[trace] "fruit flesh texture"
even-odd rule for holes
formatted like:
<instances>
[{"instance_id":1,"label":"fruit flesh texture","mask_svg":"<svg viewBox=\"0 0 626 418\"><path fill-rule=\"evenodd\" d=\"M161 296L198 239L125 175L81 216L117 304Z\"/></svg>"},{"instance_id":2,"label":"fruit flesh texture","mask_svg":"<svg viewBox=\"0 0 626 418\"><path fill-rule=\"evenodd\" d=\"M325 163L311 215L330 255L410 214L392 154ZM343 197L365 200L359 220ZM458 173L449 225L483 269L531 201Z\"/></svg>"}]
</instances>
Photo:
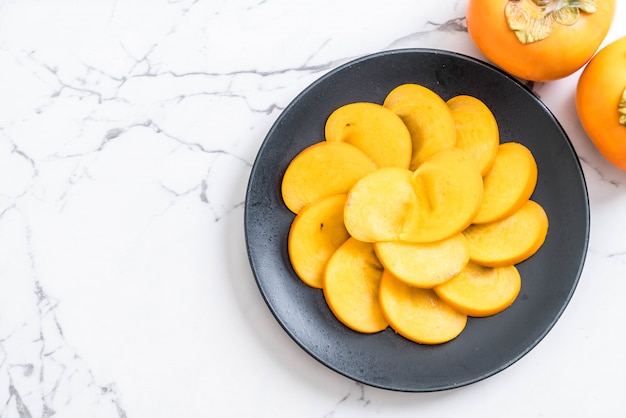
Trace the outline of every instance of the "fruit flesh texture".
<instances>
[{"instance_id":1,"label":"fruit flesh texture","mask_svg":"<svg viewBox=\"0 0 626 418\"><path fill-rule=\"evenodd\" d=\"M350 237L343 223L343 210L347 195L341 194L322 198L304 207L295 218L291 226L288 241L288 252L292 266L300 279L309 286L316 288L322 288L324 271L328 260L340 245L341 245Z\"/></svg>"},{"instance_id":2,"label":"fruit flesh texture","mask_svg":"<svg viewBox=\"0 0 626 418\"><path fill-rule=\"evenodd\" d=\"M531 152L524 145L513 142L508 142L500 145L492 168L484 178L484 192L480 208L472 223L489 223L509 216L520 208L531 196L536 186L538 174L536 162Z\"/></svg>"},{"instance_id":3,"label":"fruit flesh texture","mask_svg":"<svg viewBox=\"0 0 626 418\"><path fill-rule=\"evenodd\" d=\"M481 204L483 193L483 181L477 166L471 157L465 151L455 148L449 148L432 155L415 170L414 177L416 183L421 183L424 191L425 201L420 204L422 221L418 228L407 234L407 240L414 242L432 242L447 238L460 232L470 225Z\"/></svg>"},{"instance_id":4,"label":"fruit flesh texture","mask_svg":"<svg viewBox=\"0 0 626 418\"><path fill-rule=\"evenodd\" d=\"M404 240L406 233L416 228L420 221L417 217L420 213L419 185L413 182L413 174L409 169L393 168L381 168L365 176L353 186L349 193L344 211L344 219L346 227L351 236L365 242L390 241Z\"/></svg>"},{"instance_id":5,"label":"fruit flesh texture","mask_svg":"<svg viewBox=\"0 0 626 418\"><path fill-rule=\"evenodd\" d=\"M380 169L365 176L354 185L348 194L344 217L346 228L353 237L366 242L386 241L433 242L447 238L460 232L470 224L480 205L483 185L482 178L473 160L464 151L454 148L449 148L432 155L414 172L405 169L393 168Z\"/></svg>"},{"instance_id":6,"label":"fruit flesh texture","mask_svg":"<svg viewBox=\"0 0 626 418\"><path fill-rule=\"evenodd\" d=\"M360 102L345 105L338 108L329 116L325 125L325 137L328 142L348 142L358 148L374 161L377 167L392 167L409 168L411 156L411 136L406 126L398 116L385 107L374 103Z\"/></svg>"},{"instance_id":7,"label":"fruit flesh texture","mask_svg":"<svg viewBox=\"0 0 626 418\"><path fill-rule=\"evenodd\" d=\"M433 154L437 152L455 145L457 133L456 126L451 110L442 98L433 91L423 86L415 84L404 84L393 89L386 97L383 105L398 115L406 125L409 131L412 142L412 153L410 167L413 171L425 160Z\"/></svg>"},{"instance_id":8,"label":"fruit flesh texture","mask_svg":"<svg viewBox=\"0 0 626 418\"><path fill-rule=\"evenodd\" d=\"M320 198L336 194L347 193L354 183L368 173L376 170L376 166L370 158L357 148L349 144L341 142L332 143L326 142L320 142L305 149L294 158L288 166L282 180L281 191L284 203L292 212L297 213L306 205Z\"/></svg>"},{"instance_id":9,"label":"fruit flesh texture","mask_svg":"<svg viewBox=\"0 0 626 418\"><path fill-rule=\"evenodd\" d=\"M452 340L462 332L467 322L467 316L458 312L440 299L432 289L426 289L410 286L393 276L387 269L382 276L380 284L380 304L389 325L398 333L408 339L423 344L439 344Z\"/></svg>"},{"instance_id":10,"label":"fruit flesh texture","mask_svg":"<svg viewBox=\"0 0 626 418\"><path fill-rule=\"evenodd\" d=\"M434 288L435 293L443 300L458 311L469 316L480 317L495 315L510 306L516 300L521 288L521 277L515 265L493 268L481 266L469 262L466 267L457 275L446 282Z\"/></svg>"},{"instance_id":11,"label":"fruit flesh texture","mask_svg":"<svg viewBox=\"0 0 626 418\"><path fill-rule=\"evenodd\" d=\"M468 240L470 252L470 260L481 265L495 267L517 264L529 258L539 249L545 240L548 230L548 218L543 208L536 202L528 200L519 210L510 216L501 220L486 224L475 224L466 229L463 233Z\"/></svg>"},{"instance_id":12,"label":"fruit flesh texture","mask_svg":"<svg viewBox=\"0 0 626 418\"><path fill-rule=\"evenodd\" d=\"M323 285L323 292L328 305L335 316L346 326L356 331L364 333L373 333L378 332L386 328L388 324L381 311L378 295L383 268L376 257L372 244L359 241L350 237L331 257L326 268Z\"/></svg>"},{"instance_id":13,"label":"fruit flesh texture","mask_svg":"<svg viewBox=\"0 0 626 418\"><path fill-rule=\"evenodd\" d=\"M457 133L455 146L467 152L473 157L477 164L483 177L490 169L496 156L500 140L499 135L499 131L497 122L493 114L487 106L480 100L472 96L464 95L460 95L449 99L446 103L450 107L456 126Z\"/></svg>"},{"instance_id":14,"label":"fruit flesh texture","mask_svg":"<svg viewBox=\"0 0 626 418\"><path fill-rule=\"evenodd\" d=\"M410 285L425 288L431 288L450 279L461 271L469 261L469 249L465 237L460 233L449 238L433 243L379 242L375 244L376 253L383 266L401 280Z\"/></svg>"}]
</instances>

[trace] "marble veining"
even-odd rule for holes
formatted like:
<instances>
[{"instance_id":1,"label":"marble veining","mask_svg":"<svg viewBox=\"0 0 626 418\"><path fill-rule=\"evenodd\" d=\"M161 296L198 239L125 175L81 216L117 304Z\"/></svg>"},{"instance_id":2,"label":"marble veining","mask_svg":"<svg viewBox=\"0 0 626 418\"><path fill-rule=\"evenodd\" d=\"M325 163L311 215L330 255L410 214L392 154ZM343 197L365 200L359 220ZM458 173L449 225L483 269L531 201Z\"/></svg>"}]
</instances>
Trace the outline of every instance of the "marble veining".
<instances>
[{"instance_id":1,"label":"marble veining","mask_svg":"<svg viewBox=\"0 0 626 418\"><path fill-rule=\"evenodd\" d=\"M377 390L337 375L303 353L282 331L265 307L247 265L243 228L243 207L247 180L258 149L276 117L300 91L328 71L365 54L391 49L420 47L446 49L481 58L468 36L464 18L467 0L373 2L346 1L292 2L285 0L196 0L49 2L22 0L0 4L0 353L0 418L68 417L278 417L449 416L463 411L467 416L496 416L501 403L486 408L484 400L532 396L537 402L520 407L518 416L557 416L561 406L573 417L604 407L605 416L618 416L615 387L608 383L592 392L582 406L574 409L564 403L586 394L591 376L607 382L621 382L626 366L623 331L605 335L606 347L595 340L610 326L594 331L597 322L615 318L617 327L626 319L618 296L625 290L626 246L617 231L626 229L624 218L626 176L606 163L585 137L570 106L574 77L549 84L527 84L561 120L579 154L590 190L593 231L584 280L564 318L549 337L520 365L471 387L445 393L410 395ZM609 40L625 35L626 11L621 4ZM599 368L585 362L602 348ZM572 354L561 355L571 343Z\"/></svg>"},{"instance_id":2,"label":"marble veining","mask_svg":"<svg viewBox=\"0 0 626 418\"><path fill-rule=\"evenodd\" d=\"M54 416L59 411L80 414L81 410L112 416L126 417L126 415L117 397L114 383L99 385L88 366L76 351L65 341L62 328L55 314L58 301L48 295L37 278L35 262L30 241L30 230L24 227L24 241L20 249L24 255L22 262L24 269L23 273L28 273L31 281L22 284L21 292L10 292L19 286L12 286L3 292L13 299L13 303L20 303L19 309L9 310L3 318L3 325L10 323L14 326L10 329L2 329L3 333L0 343L0 373L4 388L8 387L8 392L2 394L0 416L11 416L14 412L21 418Z\"/></svg>"}]
</instances>

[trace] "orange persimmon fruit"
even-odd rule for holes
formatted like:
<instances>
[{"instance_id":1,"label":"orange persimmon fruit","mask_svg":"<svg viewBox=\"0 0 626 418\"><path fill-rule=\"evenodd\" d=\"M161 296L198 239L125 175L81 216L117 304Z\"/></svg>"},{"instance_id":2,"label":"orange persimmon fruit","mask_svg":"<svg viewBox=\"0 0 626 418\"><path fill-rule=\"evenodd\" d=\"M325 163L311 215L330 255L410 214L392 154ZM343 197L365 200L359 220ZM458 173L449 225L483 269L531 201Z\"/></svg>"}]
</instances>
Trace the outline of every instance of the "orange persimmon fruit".
<instances>
[{"instance_id":1,"label":"orange persimmon fruit","mask_svg":"<svg viewBox=\"0 0 626 418\"><path fill-rule=\"evenodd\" d=\"M331 142L336 141L347 142L357 147L372 159L378 167L392 167L409 168L412 150L411 137L407 127L397 115L381 105L367 102L357 102L341 106L331 113L325 124L325 140Z\"/></svg>"},{"instance_id":2,"label":"orange persimmon fruit","mask_svg":"<svg viewBox=\"0 0 626 418\"><path fill-rule=\"evenodd\" d=\"M522 144L514 142L508 142L500 145L492 167L483 180L484 186L483 198L478 212L474 218L472 223L489 223L507 217L516 211L531 197L537 182L538 171L536 162L530 150Z\"/></svg>"},{"instance_id":3,"label":"orange persimmon fruit","mask_svg":"<svg viewBox=\"0 0 626 418\"><path fill-rule=\"evenodd\" d=\"M595 55L582 72L577 84L576 97L576 107L581 124L589 137L601 154L612 164L622 170L626 172L626 36L606 45Z\"/></svg>"},{"instance_id":4,"label":"orange persimmon fruit","mask_svg":"<svg viewBox=\"0 0 626 418\"><path fill-rule=\"evenodd\" d=\"M340 246L350 237L344 225L343 218L343 209L345 205L346 197L345 193L326 197L316 200L303 208L294 219L291 225L288 238L288 253L293 268L299 278L308 285L315 288L322 288L323 276L328 260L336 250Z\"/></svg>"},{"instance_id":5,"label":"orange persimmon fruit","mask_svg":"<svg viewBox=\"0 0 626 418\"><path fill-rule=\"evenodd\" d=\"M468 241L471 261L484 266L497 267L520 263L536 253L544 242L548 231L548 219L542 205L528 199L520 209L508 217L494 222L483 224L473 224L463 232Z\"/></svg>"},{"instance_id":6,"label":"orange persimmon fruit","mask_svg":"<svg viewBox=\"0 0 626 418\"><path fill-rule=\"evenodd\" d=\"M601 45L612 23L615 12L615 0L593 0L574 2L568 2L560 0L470 0L466 13L466 21L469 34L474 43L486 58L512 75L523 79L542 82L559 79L572 74L585 65Z\"/></svg>"},{"instance_id":7,"label":"orange persimmon fruit","mask_svg":"<svg viewBox=\"0 0 626 418\"><path fill-rule=\"evenodd\" d=\"M385 98L383 106L389 109L399 116L408 128L412 142L412 153L410 169L415 170L417 166L431 155L441 150L454 146L456 141L456 126L451 111L443 99L435 92L421 85L408 83L394 88Z\"/></svg>"},{"instance_id":8,"label":"orange persimmon fruit","mask_svg":"<svg viewBox=\"0 0 626 418\"><path fill-rule=\"evenodd\" d=\"M376 256L372 244L359 241L354 238L350 238L338 248L328 261L323 279L323 293L329 307L335 316L345 325L353 330L364 333L374 333L384 330L388 325L386 320L381 311L379 299L379 286L383 269Z\"/></svg>"},{"instance_id":9,"label":"orange persimmon fruit","mask_svg":"<svg viewBox=\"0 0 626 418\"><path fill-rule=\"evenodd\" d=\"M442 150L432 155L421 164L414 172L414 183L420 184L423 191L424 201L420 205L421 210L418 228L406 232L405 240L413 242L432 242L447 238L460 232L470 225L480 207L483 194L483 180L477 165L472 157L467 152L454 147Z\"/></svg>"},{"instance_id":10,"label":"orange persimmon fruit","mask_svg":"<svg viewBox=\"0 0 626 418\"><path fill-rule=\"evenodd\" d=\"M352 237L365 242L390 241L406 240L408 235L419 227L421 208L424 203L423 193L420 189L420 185L413 181L413 172L407 169L388 167L378 169L368 174L356 182L349 192L344 210L344 221L346 228Z\"/></svg>"},{"instance_id":11,"label":"orange persimmon fruit","mask_svg":"<svg viewBox=\"0 0 626 418\"><path fill-rule=\"evenodd\" d=\"M354 183L368 173L373 171L377 168L373 161L360 150L354 146L343 142L320 142L308 147L299 153L289 164L282 179L281 191L284 203L292 212L297 213L306 205L320 198L331 195L347 193Z\"/></svg>"},{"instance_id":12,"label":"orange persimmon fruit","mask_svg":"<svg viewBox=\"0 0 626 418\"><path fill-rule=\"evenodd\" d=\"M398 168L381 168L359 179L348 193L344 215L345 225L351 236L366 242L391 241L434 242L447 238L460 232L470 225L480 205L483 189L482 177L473 159L465 152L456 148L448 148L432 155L414 171Z\"/></svg>"},{"instance_id":13,"label":"orange persimmon fruit","mask_svg":"<svg viewBox=\"0 0 626 418\"><path fill-rule=\"evenodd\" d=\"M468 152L475 160L483 177L488 172L492 165L496 155L499 144L499 130L497 122L491 110L480 100L472 96L466 95L460 95L452 98L446 102L450 109L456 125L456 129L457 133L455 146Z\"/></svg>"},{"instance_id":14,"label":"orange persimmon fruit","mask_svg":"<svg viewBox=\"0 0 626 418\"><path fill-rule=\"evenodd\" d=\"M457 311L440 299L432 289L424 289L408 285L385 269L380 280L380 306L390 327L399 334L412 341L424 344L441 344L456 338L463 330L467 323L467 316Z\"/></svg>"},{"instance_id":15,"label":"orange persimmon fruit","mask_svg":"<svg viewBox=\"0 0 626 418\"><path fill-rule=\"evenodd\" d=\"M482 317L494 315L509 307L516 299L521 289L521 279L518 269L513 265L498 267L486 267L470 262L460 273L444 283L434 288L435 293L445 302L458 311L472 317Z\"/></svg>"},{"instance_id":16,"label":"orange persimmon fruit","mask_svg":"<svg viewBox=\"0 0 626 418\"><path fill-rule=\"evenodd\" d=\"M430 243L389 242L378 242L374 244L375 251L382 265L396 277L410 285L425 288L430 288L445 282L460 272L469 261L469 249L465 237L459 233L449 238Z\"/></svg>"}]
</instances>

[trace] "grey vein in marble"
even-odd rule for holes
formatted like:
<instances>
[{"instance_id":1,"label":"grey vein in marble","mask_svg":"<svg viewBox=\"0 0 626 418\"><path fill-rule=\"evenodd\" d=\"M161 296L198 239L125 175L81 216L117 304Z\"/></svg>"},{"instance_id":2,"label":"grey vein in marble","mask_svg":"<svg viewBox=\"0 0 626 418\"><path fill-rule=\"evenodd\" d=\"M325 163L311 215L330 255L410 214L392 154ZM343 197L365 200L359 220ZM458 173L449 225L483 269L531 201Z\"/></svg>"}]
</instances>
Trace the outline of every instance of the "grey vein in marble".
<instances>
[{"instance_id":1,"label":"grey vein in marble","mask_svg":"<svg viewBox=\"0 0 626 418\"><path fill-rule=\"evenodd\" d=\"M31 305L22 304L19 310L11 311L15 315L21 314L21 319L12 318L15 326L9 327L6 319L0 323L0 382L5 382L9 390L0 397L0 416L11 416L16 413L19 418L41 417L48 418L59 412L80 411L90 411L95 416L126 418L126 414L113 384L103 386L97 383L90 369L65 339L55 313L58 302L48 296L37 279L37 271L29 240L29 228L25 227L26 241L21 244L27 256L20 259L18 269L30 272L31 283L25 283L26 278L22 276L3 277L4 280L20 281L21 285L13 287L26 290L30 287L32 293L29 299L35 302ZM24 301L24 296L14 295L19 303ZM11 221L18 222L16 214L12 213Z\"/></svg>"}]
</instances>

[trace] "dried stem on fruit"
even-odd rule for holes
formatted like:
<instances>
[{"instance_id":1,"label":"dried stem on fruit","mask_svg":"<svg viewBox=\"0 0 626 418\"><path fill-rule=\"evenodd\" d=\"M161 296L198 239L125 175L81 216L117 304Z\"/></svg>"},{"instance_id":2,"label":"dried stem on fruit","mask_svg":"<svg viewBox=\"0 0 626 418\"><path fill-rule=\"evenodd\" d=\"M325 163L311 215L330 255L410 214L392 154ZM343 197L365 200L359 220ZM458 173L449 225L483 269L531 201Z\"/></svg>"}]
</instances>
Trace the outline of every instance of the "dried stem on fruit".
<instances>
[{"instance_id":1,"label":"dried stem on fruit","mask_svg":"<svg viewBox=\"0 0 626 418\"><path fill-rule=\"evenodd\" d=\"M539 41L546 38L551 35L557 25L571 26L579 20L581 13L594 13L597 9L596 4L598 0L509 0L505 7L505 15L509 28L513 30L518 39L521 43L526 44Z\"/></svg>"}]
</instances>

